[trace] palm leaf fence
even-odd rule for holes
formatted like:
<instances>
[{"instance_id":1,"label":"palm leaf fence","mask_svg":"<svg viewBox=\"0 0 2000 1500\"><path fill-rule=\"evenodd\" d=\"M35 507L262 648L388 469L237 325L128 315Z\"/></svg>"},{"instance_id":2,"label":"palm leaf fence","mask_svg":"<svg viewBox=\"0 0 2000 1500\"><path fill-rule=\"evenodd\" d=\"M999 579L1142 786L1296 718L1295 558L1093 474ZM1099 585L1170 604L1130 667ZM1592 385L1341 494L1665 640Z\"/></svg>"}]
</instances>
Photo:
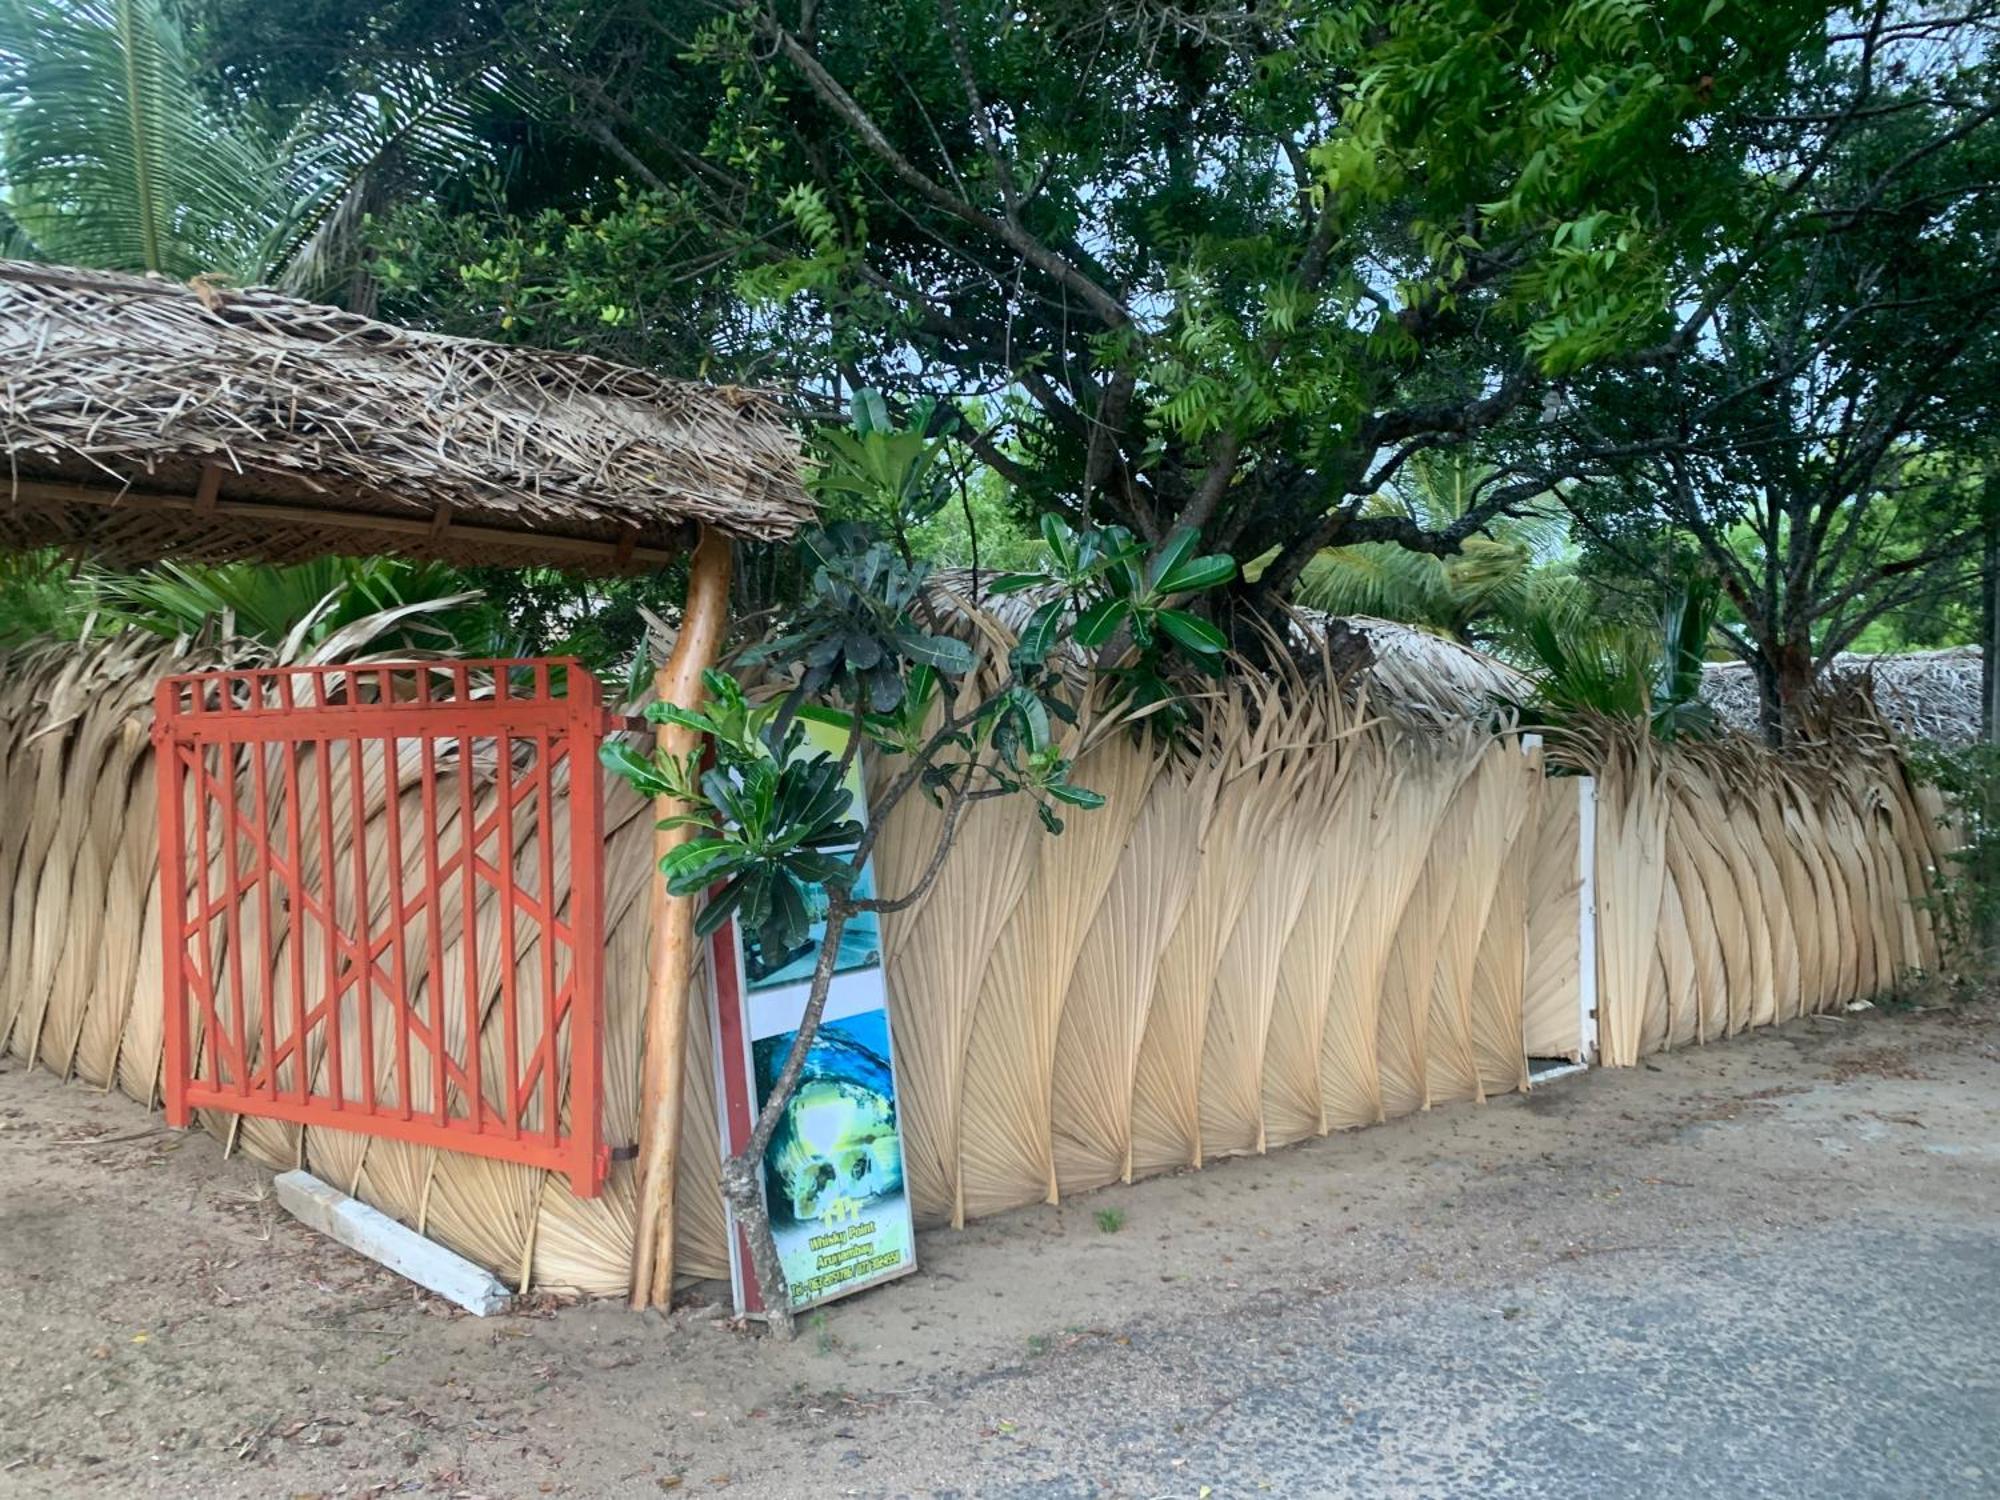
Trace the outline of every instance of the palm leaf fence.
<instances>
[{"instance_id":1,"label":"palm leaf fence","mask_svg":"<svg viewBox=\"0 0 2000 1500\"><path fill-rule=\"evenodd\" d=\"M928 897L885 922L908 1178L921 1222L945 1224L1526 1086L1528 1057L1579 1050L1579 777L1546 775L1555 766L1595 773L1601 1047L1611 1065L1878 995L1939 966L1939 932L1924 901L1952 848L1940 805L1858 703L1853 734L1782 758L1745 740L1666 748L1614 725L1589 726L1540 751L1472 721L1400 713L1387 687L1342 688L1321 671L1239 678L1205 702L1192 743L1165 751L1088 714L1076 729L1082 781L1111 799L1052 839L1018 800L981 805ZM84 1085L158 1103L163 1041L151 689L162 673L224 664L217 650L129 635L8 657L0 684L0 989L0 1046ZM333 1130L209 1113L203 1127L266 1167L307 1169L525 1287L617 1294L628 1287L635 1209L632 1163L617 1159L602 1198L577 1200L562 1177L538 1169ZM651 832L646 807L614 780L607 791L605 1139L629 1143L636 1127ZM690 1028L677 1211L678 1263L689 1275L727 1274L707 995L698 982ZM927 858L936 813L908 804L877 846L881 888L901 889ZM482 1054L499 1056L497 911L478 927ZM363 828L339 827L335 846L379 841L395 798L376 761ZM360 1071L358 1024L342 1024L350 1092ZM262 665L274 654L236 646L230 665ZM274 968L288 966L291 932L273 932ZM993 660L1005 655L1005 628L983 624ZM521 860L536 858L532 825L516 829Z\"/></svg>"}]
</instances>

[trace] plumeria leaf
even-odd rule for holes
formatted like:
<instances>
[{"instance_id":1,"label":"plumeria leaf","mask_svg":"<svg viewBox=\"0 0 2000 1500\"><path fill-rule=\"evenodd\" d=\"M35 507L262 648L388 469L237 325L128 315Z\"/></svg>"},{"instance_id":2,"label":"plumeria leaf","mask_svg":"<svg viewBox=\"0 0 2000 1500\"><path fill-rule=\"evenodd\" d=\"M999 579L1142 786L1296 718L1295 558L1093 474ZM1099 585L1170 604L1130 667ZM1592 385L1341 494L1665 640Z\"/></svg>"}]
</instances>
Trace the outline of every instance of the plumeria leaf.
<instances>
[{"instance_id":1,"label":"plumeria leaf","mask_svg":"<svg viewBox=\"0 0 2000 1500\"><path fill-rule=\"evenodd\" d=\"M1156 617L1160 628L1184 648L1199 655L1219 656L1227 651L1227 639L1219 629L1211 623L1187 612L1173 609L1161 609Z\"/></svg>"}]
</instances>

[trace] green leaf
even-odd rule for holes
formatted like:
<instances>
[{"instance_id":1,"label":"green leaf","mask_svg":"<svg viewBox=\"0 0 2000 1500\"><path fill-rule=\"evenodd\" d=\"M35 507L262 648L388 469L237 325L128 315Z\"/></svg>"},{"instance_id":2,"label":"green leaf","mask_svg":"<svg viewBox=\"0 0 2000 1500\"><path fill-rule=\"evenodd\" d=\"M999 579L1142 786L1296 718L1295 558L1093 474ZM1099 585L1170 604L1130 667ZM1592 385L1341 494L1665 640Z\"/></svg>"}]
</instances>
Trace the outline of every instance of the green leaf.
<instances>
[{"instance_id":1,"label":"green leaf","mask_svg":"<svg viewBox=\"0 0 2000 1500\"><path fill-rule=\"evenodd\" d=\"M952 637L935 635L914 630L900 630L893 637L893 643L905 658L951 676L961 676L972 670L975 660L972 650L967 644Z\"/></svg>"},{"instance_id":2,"label":"green leaf","mask_svg":"<svg viewBox=\"0 0 2000 1500\"><path fill-rule=\"evenodd\" d=\"M882 394L874 388L863 387L855 390L850 400L850 414L855 432L864 436L894 431Z\"/></svg>"},{"instance_id":3,"label":"green leaf","mask_svg":"<svg viewBox=\"0 0 2000 1500\"><path fill-rule=\"evenodd\" d=\"M1078 645L1087 649L1096 649L1112 636L1130 612L1130 605L1125 599L1107 598L1092 605L1077 620L1073 634Z\"/></svg>"},{"instance_id":4,"label":"green leaf","mask_svg":"<svg viewBox=\"0 0 2000 1500\"><path fill-rule=\"evenodd\" d=\"M660 868L670 891L678 895L694 894L718 879L742 871L751 865L753 856L739 844L729 839L719 837L692 840L674 848L661 860Z\"/></svg>"},{"instance_id":5,"label":"green leaf","mask_svg":"<svg viewBox=\"0 0 2000 1500\"><path fill-rule=\"evenodd\" d=\"M1187 612L1164 608L1157 613L1158 625L1183 648L1201 655L1219 655L1227 651L1227 639L1216 626Z\"/></svg>"},{"instance_id":6,"label":"green leaf","mask_svg":"<svg viewBox=\"0 0 2000 1500\"><path fill-rule=\"evenodd\" d=\"M787 860L787 867L796 878L809 883L846 888L857 875L850 861L837 856L811 851L794 855Z\"/></svg>"},{"instance_id":7,"label":"green leaf","mask_svg":"<svg viewBox=\"0 0 2000 1500\"><path fill-rule=\"evenodd\" d=\"M768 918L763 925L759 936L767 951L787 952L804 941L811 929L811 918L799 882L785 872L774 872L771 884L771 904Z\"/></svg>"},{"instance_id":8,"label":"green leaf","mask_svg":"<svg viewBox=\"0 0 2000 1500\"><path fill-rule=\"evenodd\" d=\"M990 596L1002 596L1043 585L1050 581L1044 574L1025 572L1001 573L983 584L984 592Z\"/></svg>"},{"instance_id":9,"label":"green leaf","mask_svg":"<svg viewBox=\"0 0 2000 1500\"><path fill-rule=\"evenodd\" d=\"M1087 809L1096 809L1105 805L1106 799L1104 795L1089 789L1064 782L1050 784L1046 789L1048 795L1071 805Z\"/></svg>"},{"instance_id":10,"label":"green leaf","mask_svg":"<svg viewBox=\"0 0 2000 1500\"><path fill-rule=\"evenodd\" d=\"M1039 665L1045 662L1059 636L1063 610L1063 601L1050 600L1037 607L1024 627L1020 638L1010 655L1016 664Z\"/></svg>"},{"instance_id":11,"label":"green leaf","mask_svg":"<svg viewBox=\"0 0 2000 1500\"><path fill-rule=\"evenodd\" d=\"M723 926L741 905L746 883L741 875L729 881L710 897L698 913L695 927L698 936L710 937Z\"/></svg>"},{"instance_id":12,"label":"green leaf","mask_svg":"<svg viewBox=\"0 0 2000 1500\"><path fill-rule=\"evenodd\" d=\"M706 736L719 734L719 726L715 720L703 713L686 709L669 702L655 701L646 705L643 716L651 722L672 724L689 729Z\"/></svg>"},{"instance_id":13,"label":"green leaf","mask_svg":"<svg viewBox=\"0 0 2000 1500\"><path fill-rule=\"evenodd\" d=\"M1008 692L1003 704L1003 712L1016 726L1031 751L1039 751L1049 744L1052 736L1049 715L1046 706L1039 695L1024 686L1016 686Z\"/></svg>"},{"instance_id":14,"label":"green leaf","mask_svg":"<svg viewBox=\"0 0 2000 1500\"><path fill-rule=\"evenodd\" d=\"M1189 558L1162 576L1155 587L1161 595L1175 595L1202 592L1228 582L1236 576L1237 568L1233 558L1219 554Z\"/></svg>"},{"instance_id":15,"label":"green leaf","mask_svg":"<svg viewBox=\"0 0 2000 1500\"><path fill-rule=\"evenodd\" d=\"M640 795L651 798L667 794L672 788L652 758L639 752L627 742L615 739L604 742L599 749L599 759L606 769L630 783Z\"/></svg>"},{"instance_id":16,"label":"green leaf","mask_svg":"<svg viewBox=\"0 0 2000 1500\"><path fill-rule=\"evenodd\" d=\"M1066 571L1074 567L1076 555L1076 535L1060 516L1052 512L1044 512L1040 518L1040 532L1058 566Z\"/></svg>"},{"instance_id":17,"label":"green leaf","mask_svg":"<svg viewBox=\"0 0 2000 1500\"><path fill-rule=\"evenodd\" d=\"M1191 557L1199 543L1199 533L1194 527L1180 527L1168 538L1162 549L1146 566L1145 579L1149 592L1170 593L1178 591L1167 584L1167 579Z\"/></svg>"}]
</instances>

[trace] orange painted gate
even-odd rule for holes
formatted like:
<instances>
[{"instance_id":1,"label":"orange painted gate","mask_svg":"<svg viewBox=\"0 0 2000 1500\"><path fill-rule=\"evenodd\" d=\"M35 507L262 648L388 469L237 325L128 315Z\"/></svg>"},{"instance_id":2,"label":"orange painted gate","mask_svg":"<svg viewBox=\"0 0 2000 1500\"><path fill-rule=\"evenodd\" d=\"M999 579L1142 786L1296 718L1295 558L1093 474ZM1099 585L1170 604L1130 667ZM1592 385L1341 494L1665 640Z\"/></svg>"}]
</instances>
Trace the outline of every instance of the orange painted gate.
<instances>
[{"instance_id":1,"label":"orange painted gate","mask_svg":"<svg viewBox=\"0 0 2000 1500\"><path fill-rule=\"evenodd\" d=\"M598 682L574 660L541 659L325 666L196 673L162 680L156 698L166 1030L165 1091L168 1122L185 1126L197 1108L268 1117L476 1153L565 1173L580 1196L599 1192L607 1165L601 1126L603 883L602 778L597 753L606 722Z\"/></svg>"}]
</instances>

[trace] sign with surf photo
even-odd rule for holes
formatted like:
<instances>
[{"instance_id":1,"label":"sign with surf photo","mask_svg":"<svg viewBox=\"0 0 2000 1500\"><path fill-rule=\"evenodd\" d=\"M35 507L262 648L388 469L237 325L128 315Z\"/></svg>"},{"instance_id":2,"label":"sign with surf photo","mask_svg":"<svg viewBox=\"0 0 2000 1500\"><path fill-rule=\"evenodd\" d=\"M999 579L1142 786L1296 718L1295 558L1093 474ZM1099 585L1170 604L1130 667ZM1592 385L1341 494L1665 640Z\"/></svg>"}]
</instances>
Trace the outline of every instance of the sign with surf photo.
<instances>
[{"instance_id":1,"label":"sign with surf photo","mask_svg":"<svg viewBox=\"0 0 2000 1500\"><path fill-rule=\"evenodd\" d=\"M864 911L844 927L826 1004L800 1079L766 1150L763 1183L766 1205L796 1312L915 1270L914 1234L905 1180L886 984L877 914ZM765 952L755 935L731 920L711 938L719 1112L725 1152L745 1143L796 1038L825 930L827 892L814 886L806 894L812 925L804 940L791 952ZM731 1278L739 1315L760 1313L764 1306L740 1228L731 1220ZM807 718L801 755L842 753L846 725ZM858 758L847 774L857 821L866 821L866 791ZM854 889L863 898L874 893L873 869L865 865Z\"/></svg>"}]
</instances>

